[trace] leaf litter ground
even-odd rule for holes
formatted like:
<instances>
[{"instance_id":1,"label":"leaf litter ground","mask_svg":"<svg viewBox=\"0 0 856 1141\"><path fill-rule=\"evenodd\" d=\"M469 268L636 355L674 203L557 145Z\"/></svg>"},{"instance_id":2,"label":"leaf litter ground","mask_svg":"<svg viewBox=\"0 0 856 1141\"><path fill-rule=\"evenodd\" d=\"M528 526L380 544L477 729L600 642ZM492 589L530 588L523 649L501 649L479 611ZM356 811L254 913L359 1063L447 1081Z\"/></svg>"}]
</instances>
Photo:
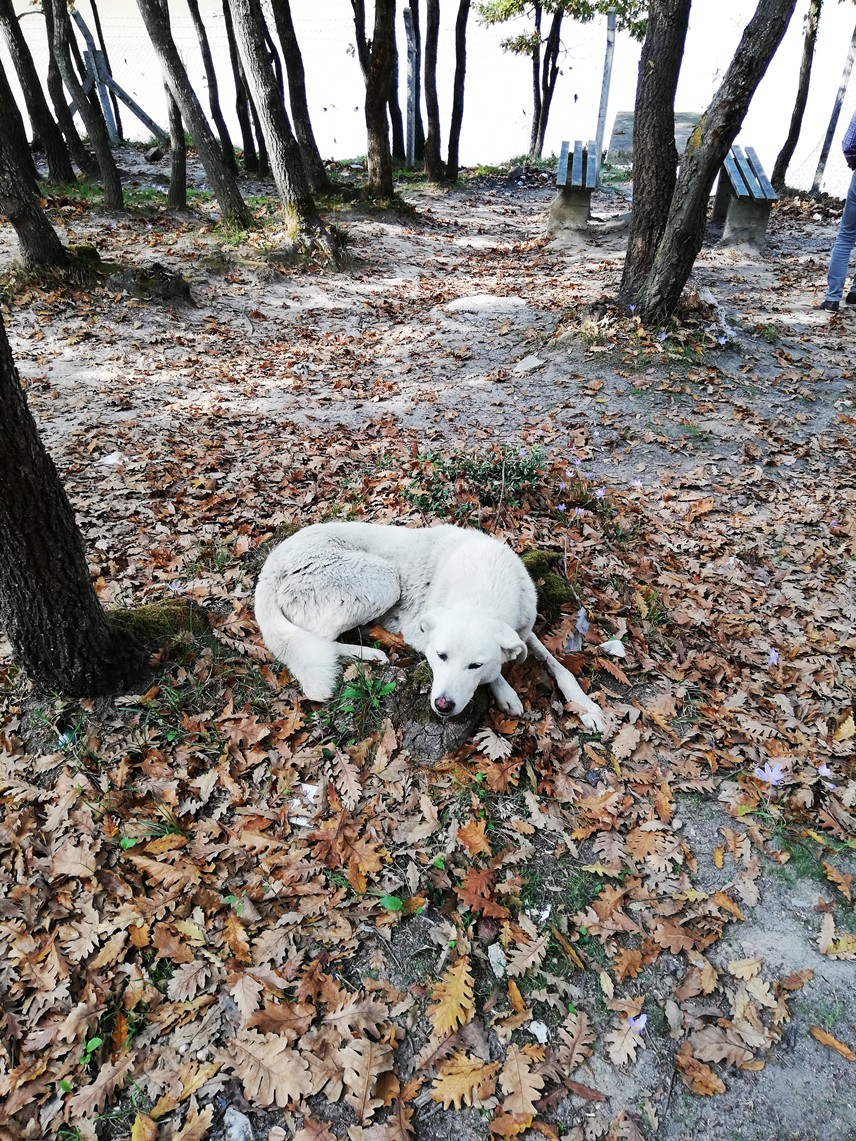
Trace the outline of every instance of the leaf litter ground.
<instances>
[{"instance_id":1,"label":"leaf litter ground","mask_svg":"<svg viewBox=\"0 0 856 1141\"><path fill-rule=\"evenodd\" d=\"M380 1141L402 1138L840 1138L856 1133L853 867L856 817L853 702L856 535L850 314L817 313L835 208L786 198L775 210L765 253L708 249L700 259L689 304L673 327L645 333L610 309L623 253L620 226L603 225L583 240L548 243L542 236L550 189L537 178L475 180L449 196L418 186L405 192L416 213L342 211L351 236L348 270L282 269L255 239L224 253L221 236L197 213L178 225L156 209L111 219L72 199L51 199L53 220L112 260L160 261L190 278L195 307L158 306L98 291L31 287L16 299L7 323L29 399L77 509L98 591L110 606L190 594L212 615L213 635L199 646L178 642L156 662L150 690L109 703L50 701L32 694L7 657L1 667L4 819L0 847L3 1014L0 1127L8 1137L238 1138L249 1119L256 1137ZM390 673L350 677L336 716L307 704L261 647L250 607L255 576L276 528L334 516L408 522L460 521L553 553L573 600L541 626L549 645L563 653L583 604L592 623L585 645L567 656L611 719L604 739L588 736L528 663L515 669L527 713L517 721L489 713L480 734L432 766L402 751L386 685L415 663L399 645ZM594 648L606 638L621 638L628 657L617 663ZM595 207L617 216L625 199L613 189Z\"/></svg>"}]
</instances>

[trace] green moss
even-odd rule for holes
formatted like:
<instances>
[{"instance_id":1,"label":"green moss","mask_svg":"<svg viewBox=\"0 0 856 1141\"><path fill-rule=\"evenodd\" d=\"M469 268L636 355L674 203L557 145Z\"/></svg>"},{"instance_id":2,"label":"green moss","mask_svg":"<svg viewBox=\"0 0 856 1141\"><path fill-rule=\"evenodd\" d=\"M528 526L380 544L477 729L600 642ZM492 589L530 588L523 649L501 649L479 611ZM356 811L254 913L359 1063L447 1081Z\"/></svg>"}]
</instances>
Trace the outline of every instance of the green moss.
<instances>
[{"instance_id":1,"label":"green moss","mask_svg":"<svg viewBox=\"0 0 856 1141\"><path fill-rule=\"evenodd\" d=\"M574 605L577 601L570 586L564 578L552 569L558 557L556 553L535 549L522 552L521 559L536 586L539 610L549 619L555 619L565 605Z\"/></svg>"},{"instance_id":2,"label":"green moss","mask_svg":"<svg viewBox=\"0 0 856 1141\"><path fill-rule=\"evenodd\" d=\"M109 611L109 619L116 632L129 635L142 644L153 647L175 638L179 634L186 632L197 634L203 633L209 629L209 622L204 609L191 599L169 599L161 602L149 604L129 609L118 609Z\"/></svg>"}]
</instances>

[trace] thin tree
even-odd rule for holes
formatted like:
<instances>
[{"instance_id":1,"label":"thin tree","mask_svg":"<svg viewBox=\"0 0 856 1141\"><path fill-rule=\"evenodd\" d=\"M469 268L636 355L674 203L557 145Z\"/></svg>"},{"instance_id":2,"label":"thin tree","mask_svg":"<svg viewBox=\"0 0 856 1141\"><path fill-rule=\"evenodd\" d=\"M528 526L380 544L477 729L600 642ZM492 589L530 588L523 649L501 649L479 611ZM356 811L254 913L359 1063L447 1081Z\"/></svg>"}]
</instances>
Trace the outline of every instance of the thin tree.
<instances>
[{"instance_id":1,"label":"thin tree","mask_svg":"<svg viewBox=\"0 0 856 1141\"><path fill-rule=\"evenodd\" d=\"M803 49L796 97L791 119L788 135L775 161L771 178L774 188L780 191L784 188L787 171L799 138L808 97L812 67L818 32L819 22L823 0L810 0L809 7L806 17Z\"/></svg>"},{"instance_id":2,"label":"thin tree","mask_svg":"<svg viewBox=\"0 0 856 1141\"><path fill-rule=\"evenodd\" d=\"M220 105L217 78L207 33L200 14L198 0L187 0L187 2L199 45L208 88L209 105L211 116L217 130L225 163L230 170L237 173L237 164L233 145Z\"/></svg>"},{"instance_id":3,"label":"thin tree","mask_svg":"<svg viewBox=\"0 0 856 1141\"><path fill-rule=\"evenodd\" d=\"M242 198L236 177L226 164L221 150L205 117L198 99L191 85L173 39L168 19L157 0L137 0L142 17L169 88L181 111L182 118L188 129L218 201L225 221L244 229L252 228L254 224L253 215ZM65 0L53 0L55 6Z\"/></svg>"},{"instance_id":4,"label":"thin tree","mask_svg":"<svg viewBox=\"0 0 856 1141\"><path fill-rule=\"evenodd\" d=\"M820 154L811 189L813 193L818 193L821 186L830 150L840 114L844 96L848 86L850 77L856 56L856 27L854 29L849 46L839 87L833 104L833 108Z\"/></svg>"},{"instance_id":5,"label":"thin tree","mask_svg":"<svg viewBox=\"0 0 856 1141\"><path fill-rule=\"evenodd\" d=\"M53 48L54 40L54 23L51 3L47 0L42 6L42 12L45 17L48 48L47 81L48 91L57 121L64 137L72 160L83 173L92 174L98 167L93 155L85 147L79 135L66 99L61 76Z\"/></svg>"},{"instance_id":6,"label":"thin tree","mask_svg":"<svg viewBox=\"0 0 856 1141\"><path fill-rule=\"evenodd\" d=\"M409 6L411 14L414 39L415 53L414 67L415 71L415 124L414 157L417 162L423 161L425 136L421 110L422 75L422 41L421 34L419 0L409 0Z\"/></svg>"},{"instance_id":7,"label":"thin tree","mask_svg":"<svg viewBox=\"0 0 856 1141\"><path fill-rule=\"evenodd\" d=\"M235 40L228 0L221 0L228 46L236 93L236 113L242 137L244 166L248 172L258 172L259 165L249 109L249 98Z\"/></svg>"},{"instance_id":8,"label":"thin tree","mask_svg":"<svg viewBox=\"0 0 856 1141\"><path fill-rule=\"evenodd\" d=\"M392 53L395 31L394 26L395 0L375 0L372 39L367 38L365 0L351 0L355 24L357 52L366 87L365 114L367 133L367 192L374 197L394 197L393 173L387 113L392 69Z\"/></svg>"},{"instance_id":9,"label":"thin tree","mask_svg":"<svg viewBox=\"0 0 856 1141\"><path fill-rule=\"evenodd\" d=\"M708 202L713 182L740 128L753 95L785 33L797 0L758 0L757 8L746 29L720 86L690 139L681 160L680 168L662 234L649 271L637 288L638 315L646 327L667 320L674 312L703 242ZM659 44L652 41L649 45L650 59L659 60ZM640 74L640 88L653 80L650 74ZM655 31L663 33L663 25L654 25ZM634 210L640 205L634 194Z\"/></svg>"},{"instance_id":10,"label":"thin tree","mask_svg":"<svg viewBox=\"0 0 856 1141\"><path fill-rule=\"evenodd\" d=\"M107 74L112 74L106 41L103 32L97 0L89 0L92 12L100 49ZM112 107L114 119L119 140L124 142L124 135L119 102L115 92L112 88L108 92Z\"/></svg>"},{"instance_id":11,"label":"thin tree","mask_svg":"<svg viewBox=\"0 0 856 1141\"><path fill-rule=\"evenodd\" d=\"M391 131L391 151L393 159L402 162L406 161L406 148L403 118L399 98L399 56L395 34L392 36L392 62L390 78L390 87L388 103L388 112ZM393 28L395 17L395 7L393 3Z\"/></svg>"},{"instance_id":12,"label":"thin tree","mask_svg":"<svg viewBox=\"0 0 856 1141\"><path fill-rule=\"evenodd\" d=\"M441 130L436 71L437 67L440 20L440 0L427 0L426 32L425 41L425 92L428 129L425 141L424 161L426 174L433 181L441 181L445 176L445 168L441 158Z\"/></svg>"},{"instance_id":13,"label":"thin tree","mask_svg":"<svg viewBox=\"0 0 856 1141\"><path fill-rule=\"evenodd\" d=\"M67 145L47 103L30 50L14 11L12 0L0 0L0 23L7 47L18 77L32 127L44 148L49 178L55 182L66 183L74 181L74 173Z\"/></svg>"},{"instance_id":14,"label":"thin tree","mask_svg":"<svg viewBox=\"0 0 856 1141\"><path fill-rule=\"evenodd\" d=\"M171 167L167 203L171 209L185 209L187 205L187 183L186 156L187 150L180 108L166 83L164 83L168 112L168 122L170 134L170 145Z\"/></svg>"},{"instance_id":15,"label":"thin tree","mask_svg":"<svg viewBox=\"0 0 856 1141\"><path fill-rule=\"evenodd\" d=\"M13 148L15 161L27 178L31 189L35 192L38 188L38 174L28 141L26 126L21 113L14 99L8 79L0 63L0 106L3 110L4 128L8 147Z\"/></svg>"},{"instance_id":16,"label":"thin tree","mask_svg":"<svg viewBox=\"0 0 856 1141\"><path fill-rule=\"evenodd\" d=\"M289 101L295 134L299 143L304 166L312 191L317 194L330 190L330 180L316 143L309 112L303 60L292 17L290 0L272 0L272 11L285 62L289 94Z\"/></svg>"},{"instance_id":17,"label":"thin tree","mask_svg":"<svg viewBox=\"0 0 856 1141\"><path fill-rule=\"evenodd\" d=\"M20 383L3 323L0 317L0 617L16 659L40 687L82 697L117 690L142 670L147 652L132 636L117 633L101 606L91 584L82 537L53 462L43 446Z\"/></svg>"},{"instance_id":18,"label":"thin tree","mask_svg":"<svg viewBox=\"0 0 856 1141\"><path fill-rule=\"evenodd\" d=\"M459 154L460 134L463 120L466 67L466 40L467 24L470 8L470 0L459 0L455 31L455 49L456 63L453 87L453 99L448 146L448 156L446 166L446 178L451 181L456 181L459 173Z\"/></svg>"},{"instance_id":19,"label":"thin tree","mask_svg":"<svg viewBox=\"0 0 856 1141\"><path fill-rule=\"evenodd\" d=\"M266 50L266 25L259 0L230 0L231 13L237 42L249 86L260 117L270 159L272 172L283 209L301 233L309 237L333 257L337 254L336 244L318 215L303 165L300 148L291 126L268 54Z\"/></svg>"},{"instance_id":20,"label":"thin tree","mask_svg":"<svg viewBox=\"0 0 856 1141\"><path fill-rule=\"evenodd\" d=\"M637 295L650 271L664 231L677 176L678 153L675 142L674 101L684 51L692 0L652 0L649 7L648 32L640 55L633 133L633 186L634 198L627 252L618 298L625 308L635 304Z\"/></svg>"},{"instance_id":21,"label":"thin tree","mask_svg":"<svg viewBox=\"0 0 856 1141\"><path fill-rule=\"evenodd\" d=\"M109 210L122 210L124 203L120 175L112 152L105 122L99 106L90 101L84 91L73 62L70 44L72 34L66 0L50 0L53 20L53 40L52 47L65 87L75 104L84 123L89 141L94 150L101 177L105 207Z\"/></svg>"}]
</instances>

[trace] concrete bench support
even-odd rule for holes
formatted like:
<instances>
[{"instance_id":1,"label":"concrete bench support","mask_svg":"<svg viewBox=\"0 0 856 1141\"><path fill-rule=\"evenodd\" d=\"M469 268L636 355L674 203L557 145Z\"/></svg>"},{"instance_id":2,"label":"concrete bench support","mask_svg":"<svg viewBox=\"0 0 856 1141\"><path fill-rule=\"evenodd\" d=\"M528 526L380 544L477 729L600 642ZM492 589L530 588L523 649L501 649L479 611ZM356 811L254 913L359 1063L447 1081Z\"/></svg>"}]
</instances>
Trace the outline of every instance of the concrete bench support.
<instances>
[{"instance_id":1,"label":"concrete bench support","mask_svg":"<svg viewBox=\"0 0 856 1141\"><path fill-rule=\"evenodd\" d=\"M747 146L745 153L741 147L733 146L723 165L718 182L712 217L715 222L725 222L721 244L746 243L759 246L764 244L772 204L777 200L777 195L765 173L754 149Z\"/></svg>"},{"instance_id":2,"label":"concrete bench support","mask_svg":"<svg viewBox=\"0 0 856 1141\"><path fill-rule=\"evenodd\" d=\"M547 229L550 234L566 229L581 230L586 228L590 215L591 196L597 182L596 144L590 140L586 146L578 139L574 144L572 154L568 140L562 143L556 179L557 193L551 206Z\"/></svg>"}]
</instances>

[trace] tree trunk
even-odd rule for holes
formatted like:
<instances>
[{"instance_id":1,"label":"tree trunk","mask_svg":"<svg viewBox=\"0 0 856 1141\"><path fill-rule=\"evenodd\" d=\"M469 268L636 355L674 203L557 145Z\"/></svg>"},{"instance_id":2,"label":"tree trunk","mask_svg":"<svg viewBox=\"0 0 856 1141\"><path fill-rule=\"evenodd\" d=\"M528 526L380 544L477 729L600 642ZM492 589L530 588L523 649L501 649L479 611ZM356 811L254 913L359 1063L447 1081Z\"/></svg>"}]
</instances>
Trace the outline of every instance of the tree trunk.
<instances>
[{"instance_id":1,"label":"tree trunk","mask_svg":"<svg viewBox=\"0 0 856 1141\"><path fill-rule=\"evenodd\" d=\"M185 209L187 205L186 146L180 108L170 92L168 85L164 82L165 92L167 101L170 139L171 165L170 182L168 193L168 206L172 209Z\"/></svg>"},{"instance_id":2,"label":"tree trunk","mask_svg":"<svg viewBox=\"0 0 856 1141\"><path fill-rule=\"evenodd\" d=\"M73 64L70 47L71 28L67 9L66 0L49 0L52 6L53 28L53 51L66 89L73 100L84 123L89 141L95 153L103 186L105 208L109 210L122 210L124 205L121 180L112 152L105 122L100 108L88 100Z\"/></svg>"},{"instance_id":3,"label":"tree trunk","mask_svg":"<svg viewBox=\"0 0 856 1141\"><path fill-rule=\"evenodd\" d=\"M819 193L821 186L829 153L840 114L843 99L847 89L856 54L856 28L854 28L850 43L840 84L834 102L832 112L820 154L811 189L813 193Z\"/></svg>"},{"instance_id":4,"label":"tree trunk","mask_svg":"<svg viewBox=\"0 0 856 1141\"><path fill-rule=\"evenodd\" d=\"M639 294L639 315L646 326L669 318L673 313L703 243L707 209L712 185L740 127L754 93L784 35L797 0L759 0L756 11L746 28L740 43L718 90L689 141L683 157L664 230L650 271Z\"/></svg>"},{"instance_id":5,"label":"tree trunk","mask_svg":"<svg viewBox=\"0 0 856 1141\"><path fill-rule=\"evenodd\" d=\"M226 165L222 152L208 124L197 97L192 88L172 37L168 20L157 0L137 0L143 20L170 90L178 105L218 201L224 220L246 230L254 226L253 216L243 199L235 176ZM55 5L61 0L52 0Z\"/></svg>"},{"instance_id":6,"label":"tree trunk","mask_svg":"<svg viewBox=\"0 0 856 1141\"><path fill-rule=\"evenodd\" d=\"M532 157L535 157L541 114L541 28L542 4L536 0L533 5L535 28L531 51L533 95L533 115L528 154Z\"/></svg>"},{"instance_id":7,"label":"tree trunk","mask_svg":"<svg viewBox=\"0 0 856 1141\"><path fill-rule=\"evenodd\" d=\"M62 80L54 52L54 23L50 0L42 5L42 10L46 23L48 50L47 85L56 118L65 139L72 160L83 173L90 174L96 170L97 164L93 157L84 145L78 133L66 101Z\"/></svg>"},{"instance_id":8,"label":"tree trunk","mask_svg":"<svg viewBox=\"0 0 856 1141\"><path fill-rule=\"evenodd\" d=\"M419 0L408 0L412 18L415 48L415 126L414 157L416 162L422 162L424 158L425 136L421 110L421 99L422 85L421 81L422 69L422 47L419 10Z\"/></svg>"},{"instance_id":9,"label":"tree trunk","mask_svg":"<svg viewBox=\"0 0 856 1141\"><path fill-rule=\"evenodd\" d=\"M391 151L393 159L403 163L407 160L403 119L399 99L399 60L395 30L395 0L393 0L393 25L392 48L392 60L388 106L388 112L392 138Z\"/></svg>"},{"instance_id":10,"label":"tree trunk","mask_svg":"<svg viewBox=\"0 0 856 1141\"><path fill-rule=\"evenodd\" d=\"M335 244L318 215L303 165L299 145L293 133L269 56L265 48L265 22L259 0L229 0L235 34L251 93L259 115L271 162L271 168L283 209L301 231L308 235L333 257L337 255Z\"/></svg>"},{"instance_id":11,"label":"tree trunk","mask_svg":"<svg viewBox=\"0 0 856 1141\"><path fill-rule=\"evenodd\" d=\"M273 0L272 8L285 62L289 93L289 100L295 133L299 143L304 167L313 193L323 193L330 189L330 180L316 143L309 113L303 61L292 18L290 0Z\"/></svg>"},{"instance_id":12,"label":"tree trunk","mask_svg":"<svg viewBox=\"0 0 856 1141\"><path fill-rule=\"evenodd\" d=\"M3 131L8 145L13 151L14 162L26 179L32 194L38 193L38 174L29 145L27 131L22 115L15 101L7 77L0 63L0 106L4 113L0 116L3 120Z\"/></svg>"},{"instance_id":13,"label":"tree trunk","mask_svg":"<svg viewBox=\"0 0 856 1141\"><path fill-rule=\"evenodd\" d=\"M7 46L18 76L28 113L33 129L43 144L48 165L48 175L51 181L61 183L73 182L75 176L67 146L60 130L48 106L33 59L10 0L0 0L0 22Z\"/></svg>"},{"instance_id":14,"label":"tree trunk","mask_svg":"<svg viewBox=\"0 0 856 1141\"><path fill-rule=\"evenodd\" d=\"M200 14L198 0L186 0L199 44L208 89L209 103L212 119L216 127L223 155L226 165L233 173L237 173L237 164L233 145L220 106L216 73L207 34Z\"/></svg>"},{"instance_id":15,"label":"tree trunk","mask_svg":"<svg viewBox=\"0 0 856 1141\"><path fill-rule=\"evenodd\" d=\"M691 4L691 0L653 0L649 8L647 32L640 59L634 118L633 145L633 205L626 257L618 299L625 308L636 305L638 293L651 269L658 245L663 235L676 180L678 154L675 142L674 101L684 50Z\"/></svg>"},{"instance_id":16,"label":"tree trunk","mask_svg":"<svg viewBox=\"0 0 856 1141\"><path fill-rule=\"evenodd\" d=\"M560 8L554 13L544 50L541 74L541 105L536 143L536 149L533 157L541 157L552 101L559 72L558 58L561 45L561 27L564 11Z\"/></svg>"},{"instance_id":17,"label":"tree trunk","mask_svg":"<svg viewBox=\"0 0 856 1141\"><path fill-rule=\"evenodd\" d=\"M244 167L249 172L257 172L259 166L249 110L249 99L235 40L228 0L222 0L224 20L236 94L236 112L242 136Z\"/></svg>"},{"instance_id":18,"label":"tree trunk","mask_svg":"<svg viewBox=\"0 0 856 1141\"><path fill-rule=\"evenodd\" d=\"M427 0L426 34L425 47L425 89L428 130L425 142L425 172L432 181L438 182L444 179L445 171L441 158L441 142L440 117L436 75L440 19L440 0Z\"/></svg>"},{"instance_id":19,"label":"tree trunk","mask_svg":"<svg viewBox=\"0 0 856 1141\"><path fill-rule=\"evenodd\" d=\"M0 213L5 214L15 230L20 248L22 262L28 270L41 270L64 266L70 263L70 256L40 206L32 168L32 161L23 127L19 120L8 113L0 115ZM13 106L12 93L4 72L0 69L0 105Z\"/></svg>"},{"instance_id":20,"label":"tree trunk","mask_svg":"<svg viewBox=\"0 0 856 1141\"><path fill-rule=\"evenodd\" d=\"M115 690L137 673L145 663L148 654L133 640L115 635L91 585L82 537L53 463L43 446L25 398L0 318L0 615L16 659L40 687L82 697Z\"/></svg>"},{"instance_id":21,"label":"tree trunk","mask_svg":"<svg viewBox=\"0 0 856 1141\"><path fill-rule=\"evenodd\" d=\"M388 198L395 197L387 112L391 78L393 48L395 32L394 26L395 0L375 0L373 35L371 41L366 40L365 0L351 0L354 17L358 56L366 85L365 116L367 131L367 193L373 197Z\"/></svg>"},{"instance_id":22,"label":"tree trunk","mask_svg":"<svg viewBox=\"0 0 856 1141\"><path fill-rule=\"evenodd\" d=\"M103 57L104 66L108 75L112 74L106 42L104 36L98 8L96 0L90 0L93 17L100 50ZM114 91L110 88L108 92L112 108L118 139L124 143L124 136L119 103Z\"/></svg>"},{"instance_id":23,"label":"tree trunk","mask_svg":"<svg viewBox=\"0 0 856 1141\"><path fill-rule=\"evenodd\" d=\"M470 7L470 0L459 0L459 5L455 30L455 49L456 63L453 88L453 100L449 136L446 176L449 181L456 181L459 173L459 146L464 107L464 99L466 68L466 38L467 24Z\"/></svg>"},{"instance_id":24,"label":"tree trunk","mask_svg":"<svg viewBox=\"0 0 856 1141\"><path fill-rule=\"evenodd\" d=\"M793 156L799 137L808 97L812 66L818 31L819 21L823 0L810 0L806 21L803 52L799 75L798 87L788 135L776 159L771 177L771 181L775 189L780 192L784 189L788 166Z\"/></svg>"}]
</instances>

